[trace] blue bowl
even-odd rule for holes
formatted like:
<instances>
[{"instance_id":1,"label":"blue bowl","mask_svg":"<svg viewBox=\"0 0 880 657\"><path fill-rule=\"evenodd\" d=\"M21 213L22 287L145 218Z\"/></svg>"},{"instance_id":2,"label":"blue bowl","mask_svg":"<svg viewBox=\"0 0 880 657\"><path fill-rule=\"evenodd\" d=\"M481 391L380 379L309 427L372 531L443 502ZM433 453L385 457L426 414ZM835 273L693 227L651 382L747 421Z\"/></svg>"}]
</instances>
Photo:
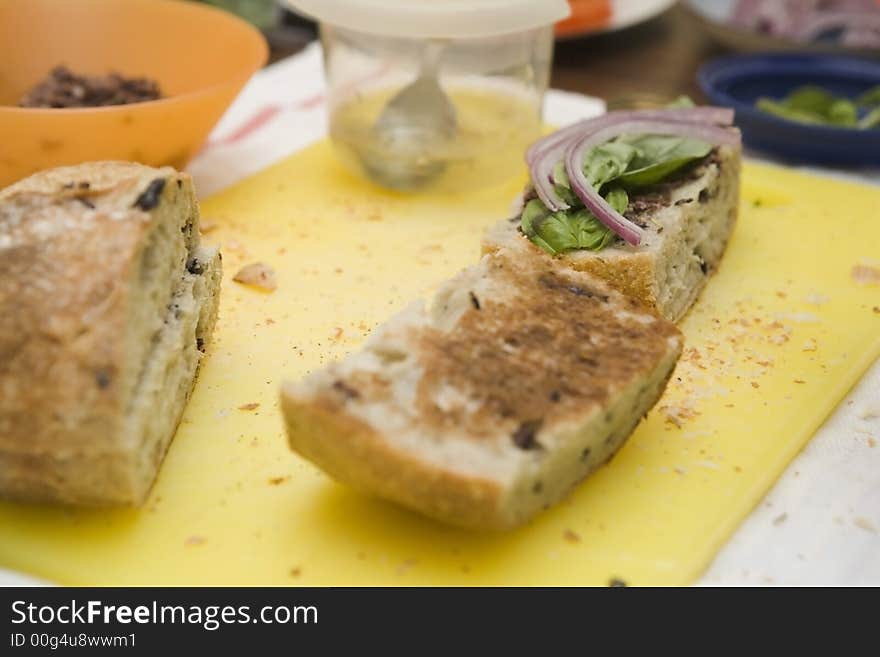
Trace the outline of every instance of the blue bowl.
<instances>
[{"instance_id":1,"label":"blue bowl","mask_svg":"<svg viewBox=\"0 0 880 657\"><path fill-rule=\"evenodd\" d=\"M706 63L698 72L698 81L703 91L714 104L735 108L736 124L741 128L746 146L798 163L853 166L880 165L880 129L862 130L851 128L809 125L790 121L756 109L753 104L761 96L781 99L796 88L808 84L824 87L833 94L852 98L880 83L880 62L847 57L807 54L761 54L723 57Z\"/></svg>"}]
</instances>

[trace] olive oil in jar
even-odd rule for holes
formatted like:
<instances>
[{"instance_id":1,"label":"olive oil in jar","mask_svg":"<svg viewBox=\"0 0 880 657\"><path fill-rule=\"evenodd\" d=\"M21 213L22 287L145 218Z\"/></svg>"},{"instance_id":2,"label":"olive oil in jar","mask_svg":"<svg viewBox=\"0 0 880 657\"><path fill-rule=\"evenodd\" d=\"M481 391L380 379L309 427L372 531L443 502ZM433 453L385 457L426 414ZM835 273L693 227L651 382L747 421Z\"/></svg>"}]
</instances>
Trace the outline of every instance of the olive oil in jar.
<instances>
[{"instance_id":1,"label":"olive oil in jar","mask_svg":"<svg viewBox=\"0 0 880 657\"><path fill-rule=\"evenodd\" d=\"M396 153L375 127L383 109L399 89L384 89L358 94L334 108L331 117L330 133L338 152L349 167L381 184L386 182L371 172L371 162L387 163L389 159L397 157L433 174L424 177L423 183L411 186L412 191L448 191L465 190L495 185L525 173L524 151L540 134L540 108L533 97L491 89L478 89L462 86L443 89L456 109L457 128L453 138L429 144L413 144L405 154Z\"/></svg>"}]
</instances>

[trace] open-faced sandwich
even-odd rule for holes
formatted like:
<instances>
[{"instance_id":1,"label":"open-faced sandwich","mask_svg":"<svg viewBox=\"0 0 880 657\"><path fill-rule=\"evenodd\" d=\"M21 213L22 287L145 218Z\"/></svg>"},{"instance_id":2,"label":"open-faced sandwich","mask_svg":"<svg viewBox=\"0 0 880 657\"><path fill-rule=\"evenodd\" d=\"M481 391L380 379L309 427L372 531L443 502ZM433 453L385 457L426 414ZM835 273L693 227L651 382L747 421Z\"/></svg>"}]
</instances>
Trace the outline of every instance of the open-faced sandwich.
<instances>
[{"instance_id":1,"label":"open-faced sandwich","mask_svg":"<svg viewBox=\"0 0 880 657\"><path fill-rule=\"evenodd\" d=\"M100 162L42 172L0 191L0 497L20 500L95 505L140 503L148 492L178 424L216 318L221 274L219 251L200 246L198 206L190 177L168 168L156 169L132 163Z\"/></svg>"},{"instance_id":2,"label":"open-faced sandwich","mask_svg":"<svg viewBox=\"0 0 880 657\"><path fill-rule=\"evenodd\" d=\"M733 110L708 107L683 107L668 109L613 112L560 130L533 145L527 155L532 181L512 217L497 224L486 234L483 245L485 253L504 247L518 252L521 257L554 257L569 267L597 275L619 290L650 305L671 321L677 321L690 307L720 261L736 221L738 209L741 144L738 129L732 128Z\"/></svg>"},{"instance_id":3,"label":"open-faced sandwich","mask_svg":"<svg viewBox=\"0 0 880 657\"><path fill-rule=\"evenodd\" d=\"M661 394L680 353L683 343L677 327L588 273L579 272L547 258L522 260L517 253L502 248L444 284L428 310L419 302L377 329L362 350L283 389L282 400L291 447L339 480L450 523L476 528L511 528L559 500L591 472L613 456Z\"/></svg>"}]
</instances>

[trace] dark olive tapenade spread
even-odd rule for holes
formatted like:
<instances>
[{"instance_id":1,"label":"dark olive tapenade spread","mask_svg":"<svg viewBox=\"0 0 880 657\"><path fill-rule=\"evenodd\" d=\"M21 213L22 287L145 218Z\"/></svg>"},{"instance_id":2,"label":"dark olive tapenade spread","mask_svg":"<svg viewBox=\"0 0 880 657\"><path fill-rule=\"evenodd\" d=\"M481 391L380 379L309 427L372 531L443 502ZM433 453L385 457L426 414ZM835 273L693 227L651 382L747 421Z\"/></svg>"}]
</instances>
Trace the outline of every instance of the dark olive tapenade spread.
<instances>
[{"instance_id":1,"label":"dark olive tapenade spread","mask_svg":"<svg viewBox=\"0 0 880 657\"><path fill-rule=\"evenodd\" d=\"M123 105L154 100L162 97L158 83L154 80L147 78L127 78L114 72L104 76L89 76L76 74L63 65L53 69L46 78L29 91L18 103L20 107L41 108L79 108Z\"/></svg>"}]
</instances>

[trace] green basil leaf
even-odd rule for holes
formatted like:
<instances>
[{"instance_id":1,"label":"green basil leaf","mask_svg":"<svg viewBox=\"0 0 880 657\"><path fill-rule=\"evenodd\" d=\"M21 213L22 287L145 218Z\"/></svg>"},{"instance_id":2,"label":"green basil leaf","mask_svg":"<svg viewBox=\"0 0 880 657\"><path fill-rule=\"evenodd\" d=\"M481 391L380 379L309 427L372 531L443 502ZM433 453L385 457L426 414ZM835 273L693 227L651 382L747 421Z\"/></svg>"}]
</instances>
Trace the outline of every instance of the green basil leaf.
<instances>
[{"instance_id":1,"label":"green basil leaf","mask_svg":"<svg viewBox=\"0 0 880 657\"><path fill-rule=\"evenodd\" d=\"M807 124L813 124L863 128L873 123L874 117L859 119L858 107L880 107L880 86L870 89L854 101L846 98L838 98L826 90L816 86L808 85L795 90L781 101L769 98L759 98L755 104L757 108L785 119Z\"/></svg>"},{"instance_id":2,"label":"green basil leaf","mask_svg":"<svg viewBox=\"0 0 880 657\"><path fill-rule=\"evenodd\" d=\"M802 123L815 124L823 124L827 123L825 115L809 111L794 109L789 107L783 102L767 98L759 98L756 102L756 108L765 112L776 115L781 118Z\"/></svg>"},{"instance_id":3,"label":"green basil leaf","mask_svg":"<svg viewBox=\"0 0 880 657\"><path fill-rule=\"evenodd\" d=\"M828 117L830 122L835 125L850 127L856 126L858 122L858 114L856 106L852 101L845 99L841 99L834 102L830 107L828 111Z\"/></svg>"},{"instance_id":4,"label":"green basil leaf","mask_svg":"<svg viewBox=\"0 0 880 657\"><path fill-rule=\"evenodd\" d=\"M584 163L584 173L590 184L594 187L599 188L604 184L617 178L625 173L630 164L639 154L638 149L627 143L618 141L612 141L599 146L593 149L586 155Z\"/></svg>"},{"instance_id":5,"label":"green basil leaf","mask_svg":"<svg viewBox=\"0 0 880 657\"><path fill-rule=\"evenodd\" d=\"M657 184L670 175L688 164L706 156L712 151L712 144L692 138L661 135L643 135L630 138L630 142L641 154L633 160L627 172L613 181L630 188Z\"/></svg>"},{"instance_id":6,"label":"green basil leaf","mask_svg":"<svg viewBox=\"0 0 880 657\"><path fill-rule=\"evenodd\" d=\"M525 235L535 244L550 254L555 255L577 249L601 250L615 239L615 234L601 223L593 214L584 208L552 213L538 200L532 200L526 205L521 220L521 227ZM619 212L625 211L628 201L628 196L623 188L615 188L607 195L607 200Z\"/></svg>"},{"instance_id":7,"label":"green basil leaf","mask_svg":"<svg viewBox=\"0 0 880 657\"><path fill-rule=\"evenodd\" d=\"M667 108L689 108L697 106L690 97L686 95L680 95L674 100L666 105Z\"/></svg>"},{"instance_id":8,"label":"green basil leaf","mask_svg":"<svg viewBox=\"0 0 880 657\"><path fill-rule=\"evenodd\" d=\"M564 162L559 161L554 168L553 175L554 186L557 193L569 206L573 206L583 205L578 196L572 191Z\"/></svg>"},{"instance_id":9,"label":"green basil leaf","mask_svg":"<svg viewBox=\"0 0 880 657\"><path fill-rule=\"evenodd\" d=\"M621 187L611 187L605 195L605 199L617 213L622 214L627 210L629 202L629 196L625 189Z\"/></svg>"},{"instance_id":10,"label":"green basil leaf","mask_svg":"<svg viewBox=\"0 0 880 657\"><path fill-rule=\"evenodd\" d=\"M520 226L523 233L535 244L552 255L558 253L537 234L535 226L541 222L549 216L549 210L544 206L543 202L537 199L533 199L527 203L522 213Z\"/></svg>"},{"instance_id":11,"label":"green basil leaf","mask_svg":"<svg viewBox=\"0 0 880 657\"><path fill-rule=\"evenodd\" d=\"M538 199L533 199L526 204L521 215L521 228L526 235L530 237L535 234L534 227L535 224L550 214L549 210L544 206L543 202Z\"/></svg>"},{"instance_id":12,"label":"green basil leaf","mask_svg":"<svg viewBox=\"0 0 880 657\"><path fill-rule=\"evenodd\" d=\"M807 85L797 89L792 92L784 99L783 104L788 108L797 111L817 114L821 116L829 116L832 107L837 100L836 97L823 88L812 85Z\"/></svg>"},{"instance_id":13,"label":"green basil leaf","mask_svg":"<svg viewBox=\"0 0 880 657\"><path fill-rule=\"evenodd\" d=\"M877 85L860 95L856 100L857 105L870 108L875 107L880 107L880 85Z\"/></svg>"}]
</instances>

